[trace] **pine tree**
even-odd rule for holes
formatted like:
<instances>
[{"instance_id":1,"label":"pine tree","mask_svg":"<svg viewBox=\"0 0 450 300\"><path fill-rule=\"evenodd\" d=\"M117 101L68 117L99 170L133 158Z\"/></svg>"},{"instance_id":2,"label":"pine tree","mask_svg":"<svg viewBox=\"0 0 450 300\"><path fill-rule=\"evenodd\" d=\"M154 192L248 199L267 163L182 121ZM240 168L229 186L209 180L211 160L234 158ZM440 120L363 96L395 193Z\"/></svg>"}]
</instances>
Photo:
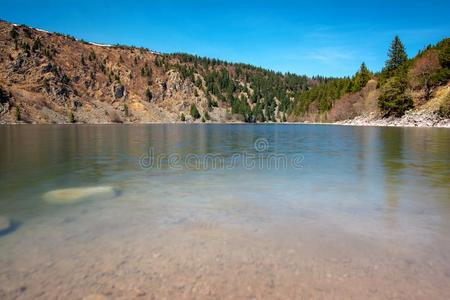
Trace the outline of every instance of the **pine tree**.
<instances>
[{"instance_id":1,"label":"pine tree","mask_svg":"<svg viewBox=\"0 0 450 300\"><path fill-rule=\"evenodd\" d=\"M386 61L385 68L387 71L396 69L405 62L408 60L407 55L403 44L398 36L395 36L388 51L388 55L389 59Z\"/></svg>"},{"instance_id":2,"label":"pine tree","mask_svg":"<svg viewBox=\"0 0 450 300\"><path fill-rule=\"evenodd\" d=\"M194 119L198 119L200 118L200 114L195 104L193 103L190 108L190 113L193 118Z\"/></svg>"},{"instance_id":3,"label":"pine tree","mask_svg":"<svg viewBox=\"0 0 450 300\"><path fill-rule=\"evenodd\" d=\"M411 110L414 106L413 100L407 91L408 84L406 76L399 75L393 77L388 80L381 90L381 94L378 99L378 105L385 117L390 116L400 117L404 115L406 111Z\"/></svg>"},{"instance_id":4,"label":"pine tree","mask_svg":"<svg viewBox=\"0 0 450 300\"><path fill-rule=\"evenodd\" d=\"M352 86L352 91L355 92L359 91L366 86L367 82L371 79L371 74L364 62L361 65L359 70L355 75Z\"/></svg>"},{"instance_id":5,"label":"pine tree","mask_svg":"<svg viewBox=\"0 0 450 300\"><path fill-rule=\"evenodd\" d=\"M10 37L14 40L16 40L19 34L16 29L15 26L13 26L10 32Z\"/></svg>"}]
</instances>

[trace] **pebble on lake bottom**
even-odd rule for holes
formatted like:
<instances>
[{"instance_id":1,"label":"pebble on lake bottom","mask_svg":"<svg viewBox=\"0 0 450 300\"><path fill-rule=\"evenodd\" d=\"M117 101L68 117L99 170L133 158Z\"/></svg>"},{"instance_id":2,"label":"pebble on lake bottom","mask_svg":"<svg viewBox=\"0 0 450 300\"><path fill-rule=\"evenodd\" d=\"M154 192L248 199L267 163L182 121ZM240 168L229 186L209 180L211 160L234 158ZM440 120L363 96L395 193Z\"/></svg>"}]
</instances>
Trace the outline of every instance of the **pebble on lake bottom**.
<instances>
[{"instance_id":1,"label":"pebble on lake bottom","mask_svg":"<svg viewBox=\"0 0 450 300\"><path fill-rule=\"evenodd\" d=\"M110 186L97 186L95 187L86 187L72 188L53 190L43 194L43 198L47 203L54 204L73 204L91 199L93 197L105 199L108 198L114 198L117 194L117 190Z\"/></svg>"},{"instance_id":2,"label":"pebble on lake bottom","mask_svg":"<svg viewBox=\"0 0 450 300\"><path fill-rule=\"evenodd\" d=\"M4 216L0 216L0 233L5 232L10 229L11 225L11 221L8 217Z\"/></svg>"}]
</instances>

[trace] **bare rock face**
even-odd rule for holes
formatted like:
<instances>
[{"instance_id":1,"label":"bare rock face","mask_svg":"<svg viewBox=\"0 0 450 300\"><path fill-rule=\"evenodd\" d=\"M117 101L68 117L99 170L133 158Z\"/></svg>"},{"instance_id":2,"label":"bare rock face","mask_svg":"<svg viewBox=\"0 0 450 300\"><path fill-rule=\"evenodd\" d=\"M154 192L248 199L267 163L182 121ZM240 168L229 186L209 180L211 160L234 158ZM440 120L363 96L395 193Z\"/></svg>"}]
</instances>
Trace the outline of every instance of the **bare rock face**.
<instances>
[{"instance_id":1,"label":"bare rock face","mask_svg":"<svg viewBox=\"0 0 450 300\"><path fill-rule=\"evenodd\" d=\"M126 96L126 92L125 88L122 84L118 83L117 83L113 85L112 90L114 99L121 99L125 97Z\"/></svg>"},{"instance_id":2,"label":"bare rock face","mask_svg":"<svg viewBox=\"0 0 450 300\"><path fill-rule=\"evenodd\" d=\"M162 90L166 98L174 98L178 95L184 98L191 98L193 93L194 87L193 83L187 80L183 80L179 72L173 71L169 71L167 75L167 80L162 87Z\"/></svg>"},{"instance_id":3,"label":"bare rock face","mask_svg":"<svg viewBox=\"0 0 450 300\"><path fill-rule=\"evenodd\" d=\"M194 102L202 112L206 104L206 94L195 83L192 76L186 76L177 66L188 66L189 63L181 62L177 56L159 54L137 48L101 47L80 42L62 35L47 33L22 26L17 26L0 20L0 52L5 54L0 61L0 86L12 93L11 101L0 101L0 123L16 122L12 108L20 108L20 122L41 123L69 123L68 110L76 114L76 121L82 123L161 122L170 122L179 121L181 113L188 117L190 105ZM41 48L16 47L16 45L33 45L39 37ZM9 35L14 26L18 34L15 41ZM152 92L152 100L148 102L147 89ZM193 69L195 79L203 77Z\"/></svg>"},{"instance_id":4,"label":"bare rock face","mask_svg":"<svg viewBox=\"0 0 450 300\"><path fill-rule=\"evenodd\" d=\"M177 72L169 72L168 77L168 88L174 92L181 90L182 84L182 82L180 74Z\"/></svg>"},{"instance_id":5,"label":"bare rock face","mask_svg":"<svg viewBox=\"0 0 450 300\"><path fill-rule=\"evenodd\" d=\"M10 105L7 101L7 103L0 103L0 115L6 114L9 110L10 109Z\"/></svg>"},{"instance_id":6,"label":"bare rock face","mask_svg":"<svg viewBox=\"0 0 450 300\"><path fill-rule=\"evenodd\" d=\"M12 65L12 69L14 73L15 72L19 74L21 74L25 71L22 69L24 64L24 58L22 56L18 56L20 57L17 57Z\"/></svg>"}]
</instances>

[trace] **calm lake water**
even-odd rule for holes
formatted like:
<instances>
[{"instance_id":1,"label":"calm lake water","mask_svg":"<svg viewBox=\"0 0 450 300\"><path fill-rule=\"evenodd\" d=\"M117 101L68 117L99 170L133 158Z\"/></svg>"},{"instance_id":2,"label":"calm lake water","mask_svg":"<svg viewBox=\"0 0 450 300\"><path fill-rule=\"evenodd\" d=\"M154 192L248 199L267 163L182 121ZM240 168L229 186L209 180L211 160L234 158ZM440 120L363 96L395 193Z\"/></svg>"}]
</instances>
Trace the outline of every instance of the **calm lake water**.
<instances>
[{"instance_id":1,"label":"calm lake water","mask_svg":"<svg viewBox=\"0 0 450 300\"><path fill-rule=\"evenodd\" d=\"M0 232L0 299L79 299L91 295L102 295L108 299L289 299L450 299L450 129L349 127L309 125L162 125L0 126L0 216L11 224L8 229ZM108 193L92 193L92 187L104 187ZM58 191L67 188L81 188L64 194ZM88 195L74 199L75 194L86 190ZM68 197L75 201L64 204Z\"/></svg>"}]
</instances>

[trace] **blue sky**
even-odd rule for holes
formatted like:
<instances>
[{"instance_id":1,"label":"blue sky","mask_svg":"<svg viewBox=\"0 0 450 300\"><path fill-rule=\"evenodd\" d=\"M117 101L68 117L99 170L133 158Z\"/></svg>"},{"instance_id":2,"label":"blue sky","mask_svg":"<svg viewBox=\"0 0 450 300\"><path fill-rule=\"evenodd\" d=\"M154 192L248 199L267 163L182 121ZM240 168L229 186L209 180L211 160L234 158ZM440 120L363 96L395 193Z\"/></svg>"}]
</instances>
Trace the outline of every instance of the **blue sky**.
<instances>
[{"instance_id":1,"label":"blue sky","mask_svg":"<svg viewBox=\"0 0 450 300\"><path fill-rule=\"evenodd\" d=\"M316 1L233 1L137 1L53 0L49 1L29 0L0 0L0 18L16 23L22 23L30 26L69 34L89 41L112 44L116 43L140 46L163 52L184 52L236 62L244 62L278 71L312 75L339 76L352 75L364 60L371 70L380 70L386 59L386 51L394 35L398 34L403 41L410 56L415 55L417 51L450 35L450 22L448 16L450 1Z\"/></svg>"}]
</instances>

